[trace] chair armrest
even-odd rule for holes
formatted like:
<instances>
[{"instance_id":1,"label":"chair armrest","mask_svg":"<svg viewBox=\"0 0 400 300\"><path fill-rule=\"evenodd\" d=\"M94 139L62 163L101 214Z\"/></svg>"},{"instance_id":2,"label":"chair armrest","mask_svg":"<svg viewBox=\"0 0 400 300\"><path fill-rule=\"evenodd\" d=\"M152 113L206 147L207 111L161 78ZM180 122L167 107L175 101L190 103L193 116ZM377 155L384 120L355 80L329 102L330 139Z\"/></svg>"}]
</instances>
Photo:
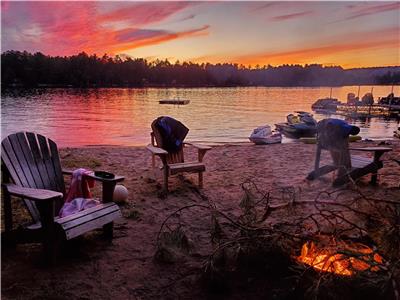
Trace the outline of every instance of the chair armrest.
<instances>
[{"instance_id":1,"label":"chair armrest","mask_svg":"<svg viewBox=\"0 0 400 300\"><path fill-rule=\"evenodd\" d=\"M74 170L62 169L62 173L65 175L72 175L73 171Z\"/></svg>"},{"instance_id":2,"label":"chair armrest","mask_svg":"<svg viewBox=\"0 0 400 300\"><path fill-rule=\"evenodd\" d=\"M362 148L349 148L349 150L359 151L363 151L376 152L376 151L383 152L387 152L392 151L392 148L386 147L366 147Z\"/></svg>"},{"instance_id":3,"label":"chair armrest","mask_svg":"<svg viewBox=\"0 0 400 300\"><path fill-rule=\"evenodd\" d=\"M14 184L3 184L2 186L5 188L10 195L28 199L36 201L53 200L64 197L62 193L49 190L22 187Z\"/></svg>"},{"instance_id":4,"label":"chair armrest","mask_svg":"<svg viewBox=\"0 0 400 300\"><path fill-rule=\"evenodd\" d=\"M184 143L185 145L189 145L194 147L200 150L202 150L207 151L213 149L209 146L208 146L200 144L188 143Z\"/></svg>"},{"instance_id":5,"label":"chair armrest","mask_svg":"<svg viewBox=\"0 0 400 300\"><path fill-rule=\"evenodd\" d=\"M205 145L197 144L188 143L184 143L185 145L189 145L194 147L197 148L198 152L198 161L201 162L202 162L205 155L207 151L213 149L210 147Z\"/></svg>"},{"instance_id":6,"label":"chair armrest","mask_svg":"<svg viewBox=\"0 0 400 300\"><path fill-rule=\"evenodd\" d=\"M92 175L85 174L84 176L90 177L91 178L97 181L104 182L119 182L124 180L124 176L117 176L116 174L114 178L106 178L95 176L94 174ZM68 175L72 175L73 171L71 170L63 169L62 172L63 174Z\"/></svg>"},{"instance_id":7,"label":"chair armrest","mask_svg":"<svg viewBox=\"0 0 400 300\"><path fill-rule=\"evenodd\" d=\"M120 176L116 175L115 176L114 178L105 178L97 176L96 176L93 174L85 174L84 176L91 178L97 181L104 182L115 182L115 183L123 181L125 179L124 176Z\"/></svg>"},{"instance_id":8,"label":"chair armrest","mask_svg":"<svg viewBox=\"0 0 400 300\"><path fill-rule=\"evenodd\" d=\"M161 148L150 145L147 145L146 148L148 150L151 152L153 153L151 154L158 155L167 155L168 153L167 151Z\"/></svg>"}]
</instances>

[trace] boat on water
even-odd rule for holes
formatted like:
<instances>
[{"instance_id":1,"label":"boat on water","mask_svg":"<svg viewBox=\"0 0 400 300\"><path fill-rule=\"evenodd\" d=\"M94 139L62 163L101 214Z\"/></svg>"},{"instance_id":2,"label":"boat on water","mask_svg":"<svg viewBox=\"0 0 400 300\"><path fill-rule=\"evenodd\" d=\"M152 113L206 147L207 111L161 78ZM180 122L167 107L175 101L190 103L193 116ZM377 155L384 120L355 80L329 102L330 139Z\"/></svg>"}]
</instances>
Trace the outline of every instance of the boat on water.
<instances>
[{"instance_id":1,"label":"boat on water","mask_svg":"<svg viewBox=\"0 0 400 300\"><path fill-rule=\"evenodd\" d=\"M274 132L272 131L270 126L266 125L255 128L249 138L249 140L257 145L273 144L280 143L281 143L282 139L282 135L278 132Z\"/></svg>"},{"instance_id":2,"label":"boat on water","mask_svg":"<svg viewBox=\"0 0 400 300\"><path fill-rule=\"evenodd\" d=\"M184 99L162 99L164 100L159 100L159 104L164 104L181 105L186 105L190 103L190 100Z\"/></svg>"},{"instance_id":3,"label":"boat on water","mask_svg":"<svg viewBox=\"0 0 400 300\"><path fill-rule=\"evenodd\" d=\"M313 103L311 107L313 111L320 112L325 113L323 112L330 113L336 112L337 108L337 106L341 104L341 103L338 99L334 98L326 97L328 98L323 98L319 99L314 103Z\"/></svg>"},{"instance_id":4,"label":"boat on water","mask_svg":"<svg viewBox=\"0 0 400 300\"><path fill-rule=\"evenodd\" d=\"M283 123L279 123L275 124L277 130L285 136L289 138L296 139L303 137L314 137L316 133L316 129L317 121L313 117L313 115L307 112L299 111L295 115L290 113L287 117L287 122Z\"/></svg>"},{"instance_id":5,"label":"boat on water","mask_svg":"<svg viewBox=\"0 0 400 300\"><path fill-rule=\"evenodd\" d=\"M332 89L331 87L329 97L319 99L315 102L313 103L311 107L313 111L319 112L322 113L331 113L336 111L338 105L342 104L341 103L338 99L334 98L332 98Z\"/></svg>"},{"instance_id":6,"label":"boat on water","mask_svg":"<svg viewBox=\"0 0 400 300\"><path fill-rule=\"evenodd\" d=\"M393 92L386 97L383 97L378 99L378 104L385 105L391 105L400 106L400 97L395 97Z\"/></svg>"}]
</instances>

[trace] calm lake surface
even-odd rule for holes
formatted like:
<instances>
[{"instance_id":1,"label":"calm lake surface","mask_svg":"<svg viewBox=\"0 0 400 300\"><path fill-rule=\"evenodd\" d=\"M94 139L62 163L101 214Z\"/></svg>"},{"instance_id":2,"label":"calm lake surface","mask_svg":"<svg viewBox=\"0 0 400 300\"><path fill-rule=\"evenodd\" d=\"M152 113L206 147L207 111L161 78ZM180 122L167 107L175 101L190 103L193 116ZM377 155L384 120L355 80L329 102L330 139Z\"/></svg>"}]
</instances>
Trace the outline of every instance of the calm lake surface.
<instances>
[{"instance_id":1,"label":"calm lake surface","mask_svg":"<svg viewBox=\"0 0 400 300\"><path fill-rule=\"evenodd\" d=\"M14 132L23 130L38 132L51 138L61 147L71 147L91 145L144 145L150 142L150 124L157 116L164 115L171 116L183 122L190 130L187 140L211 143L234 142L246 142L253 128L266 124L272 125L286 120L286 115L297 110L311 111L311 104L319 98L329 97L330 87L312 88L284 88L251 87L247 88L178 88L158 89L154 88L138 89L125 88L117 89L68 89L64 88L2 91L1 130L2 137ZM395 129L399 126L398 120L390 120L379 118L360 120L345 119L351 123L361 127L362 138L379 139L391 138ZM358 86L333 88L332 96L344 102L349 91L357 94ZM190 104L182 106L160 105L157 101L177 97L190 100ZM373 92L375 99L389 95L391 86L374 86ZM360 97L371 90L371 86L361 86ZM317 120L329 117L326 115L314 114ZM400 86L395 86L394 91L395 95L400 95ZM343 119L341 116L329 116Z\"/></svg>"}]
</instances>

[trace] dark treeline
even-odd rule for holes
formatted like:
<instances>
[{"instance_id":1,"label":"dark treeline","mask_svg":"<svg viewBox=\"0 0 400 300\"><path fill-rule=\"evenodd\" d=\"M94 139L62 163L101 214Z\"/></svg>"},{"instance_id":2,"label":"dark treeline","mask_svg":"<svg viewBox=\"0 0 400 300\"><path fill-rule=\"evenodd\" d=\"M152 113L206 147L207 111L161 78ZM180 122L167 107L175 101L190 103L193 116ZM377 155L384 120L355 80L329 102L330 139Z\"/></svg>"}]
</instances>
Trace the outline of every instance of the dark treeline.
<instances>
[{"instance_id":1,"label":"dark treeline","mask_svg":"<svg viewBox=\"0 0 400 300\"><path fill-rule=\"evenodd\" d=\"M339 66L327 67L315 64L307 65L258 66L251 68L236 64L197 64L189 62L181 62L171 63L167 60L157 60L150 62L144 59L117 56L113 57L105 55L101 57L84 53L67 57L53 57L38 53L32 54L27 52L13 51L8 51L1 54L1 77L2 86L15 86L36 87L40 86L85 87L119 87L123 86L134 87L159 86L191 87L214 86L334 86L372 84L400 84L400 67L386 67L351 69L346 70Z\"/></svg>"}]
</instances>

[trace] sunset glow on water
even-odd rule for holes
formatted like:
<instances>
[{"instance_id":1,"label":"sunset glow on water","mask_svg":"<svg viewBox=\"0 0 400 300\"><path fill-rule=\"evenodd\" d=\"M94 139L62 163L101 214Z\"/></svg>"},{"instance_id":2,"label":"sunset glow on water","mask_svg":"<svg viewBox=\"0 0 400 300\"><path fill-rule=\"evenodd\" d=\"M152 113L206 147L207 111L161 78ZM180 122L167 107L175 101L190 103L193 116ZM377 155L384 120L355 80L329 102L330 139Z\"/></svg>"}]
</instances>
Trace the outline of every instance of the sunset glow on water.
<instances>
[{"instance_id":1,"label":"sunset glow on water","mask_svg":"<svg viewBox=\"0 0 400 300\"><path fill-rule=\"evenodd\" d=\"M41 133L55 140L59 146L107 145L147 145L150 140L150 124L159 115L168 115L180 120L190 128L188 140L216 143L225 142L247 142L251 132L255 127L268 124L274 128L275 123L284 122L287 114L298 110L311 111L311 105L316 99L329 96L330 88L248 88L137 89L38 89L22 94L14 93L2 95L2 137L22 129ZM367 120L347 120L361 127L361 137L377 139L391 138L398 125L398 121L374 118ZM348 92L357 93L358 87L333 88L332 96L344 101ZM178 98L190 100L190 104L182 106L161 105L157 102L161 99ZM386 96L391 90L391 86L374 86L375 98ZM371 87L363 86L360 91L360 96L371 91ZM329 117L325 115L315 114L317 120ZM398 86L394 90L398 95L399 91Z\"/></svg>"}]
</instances>

